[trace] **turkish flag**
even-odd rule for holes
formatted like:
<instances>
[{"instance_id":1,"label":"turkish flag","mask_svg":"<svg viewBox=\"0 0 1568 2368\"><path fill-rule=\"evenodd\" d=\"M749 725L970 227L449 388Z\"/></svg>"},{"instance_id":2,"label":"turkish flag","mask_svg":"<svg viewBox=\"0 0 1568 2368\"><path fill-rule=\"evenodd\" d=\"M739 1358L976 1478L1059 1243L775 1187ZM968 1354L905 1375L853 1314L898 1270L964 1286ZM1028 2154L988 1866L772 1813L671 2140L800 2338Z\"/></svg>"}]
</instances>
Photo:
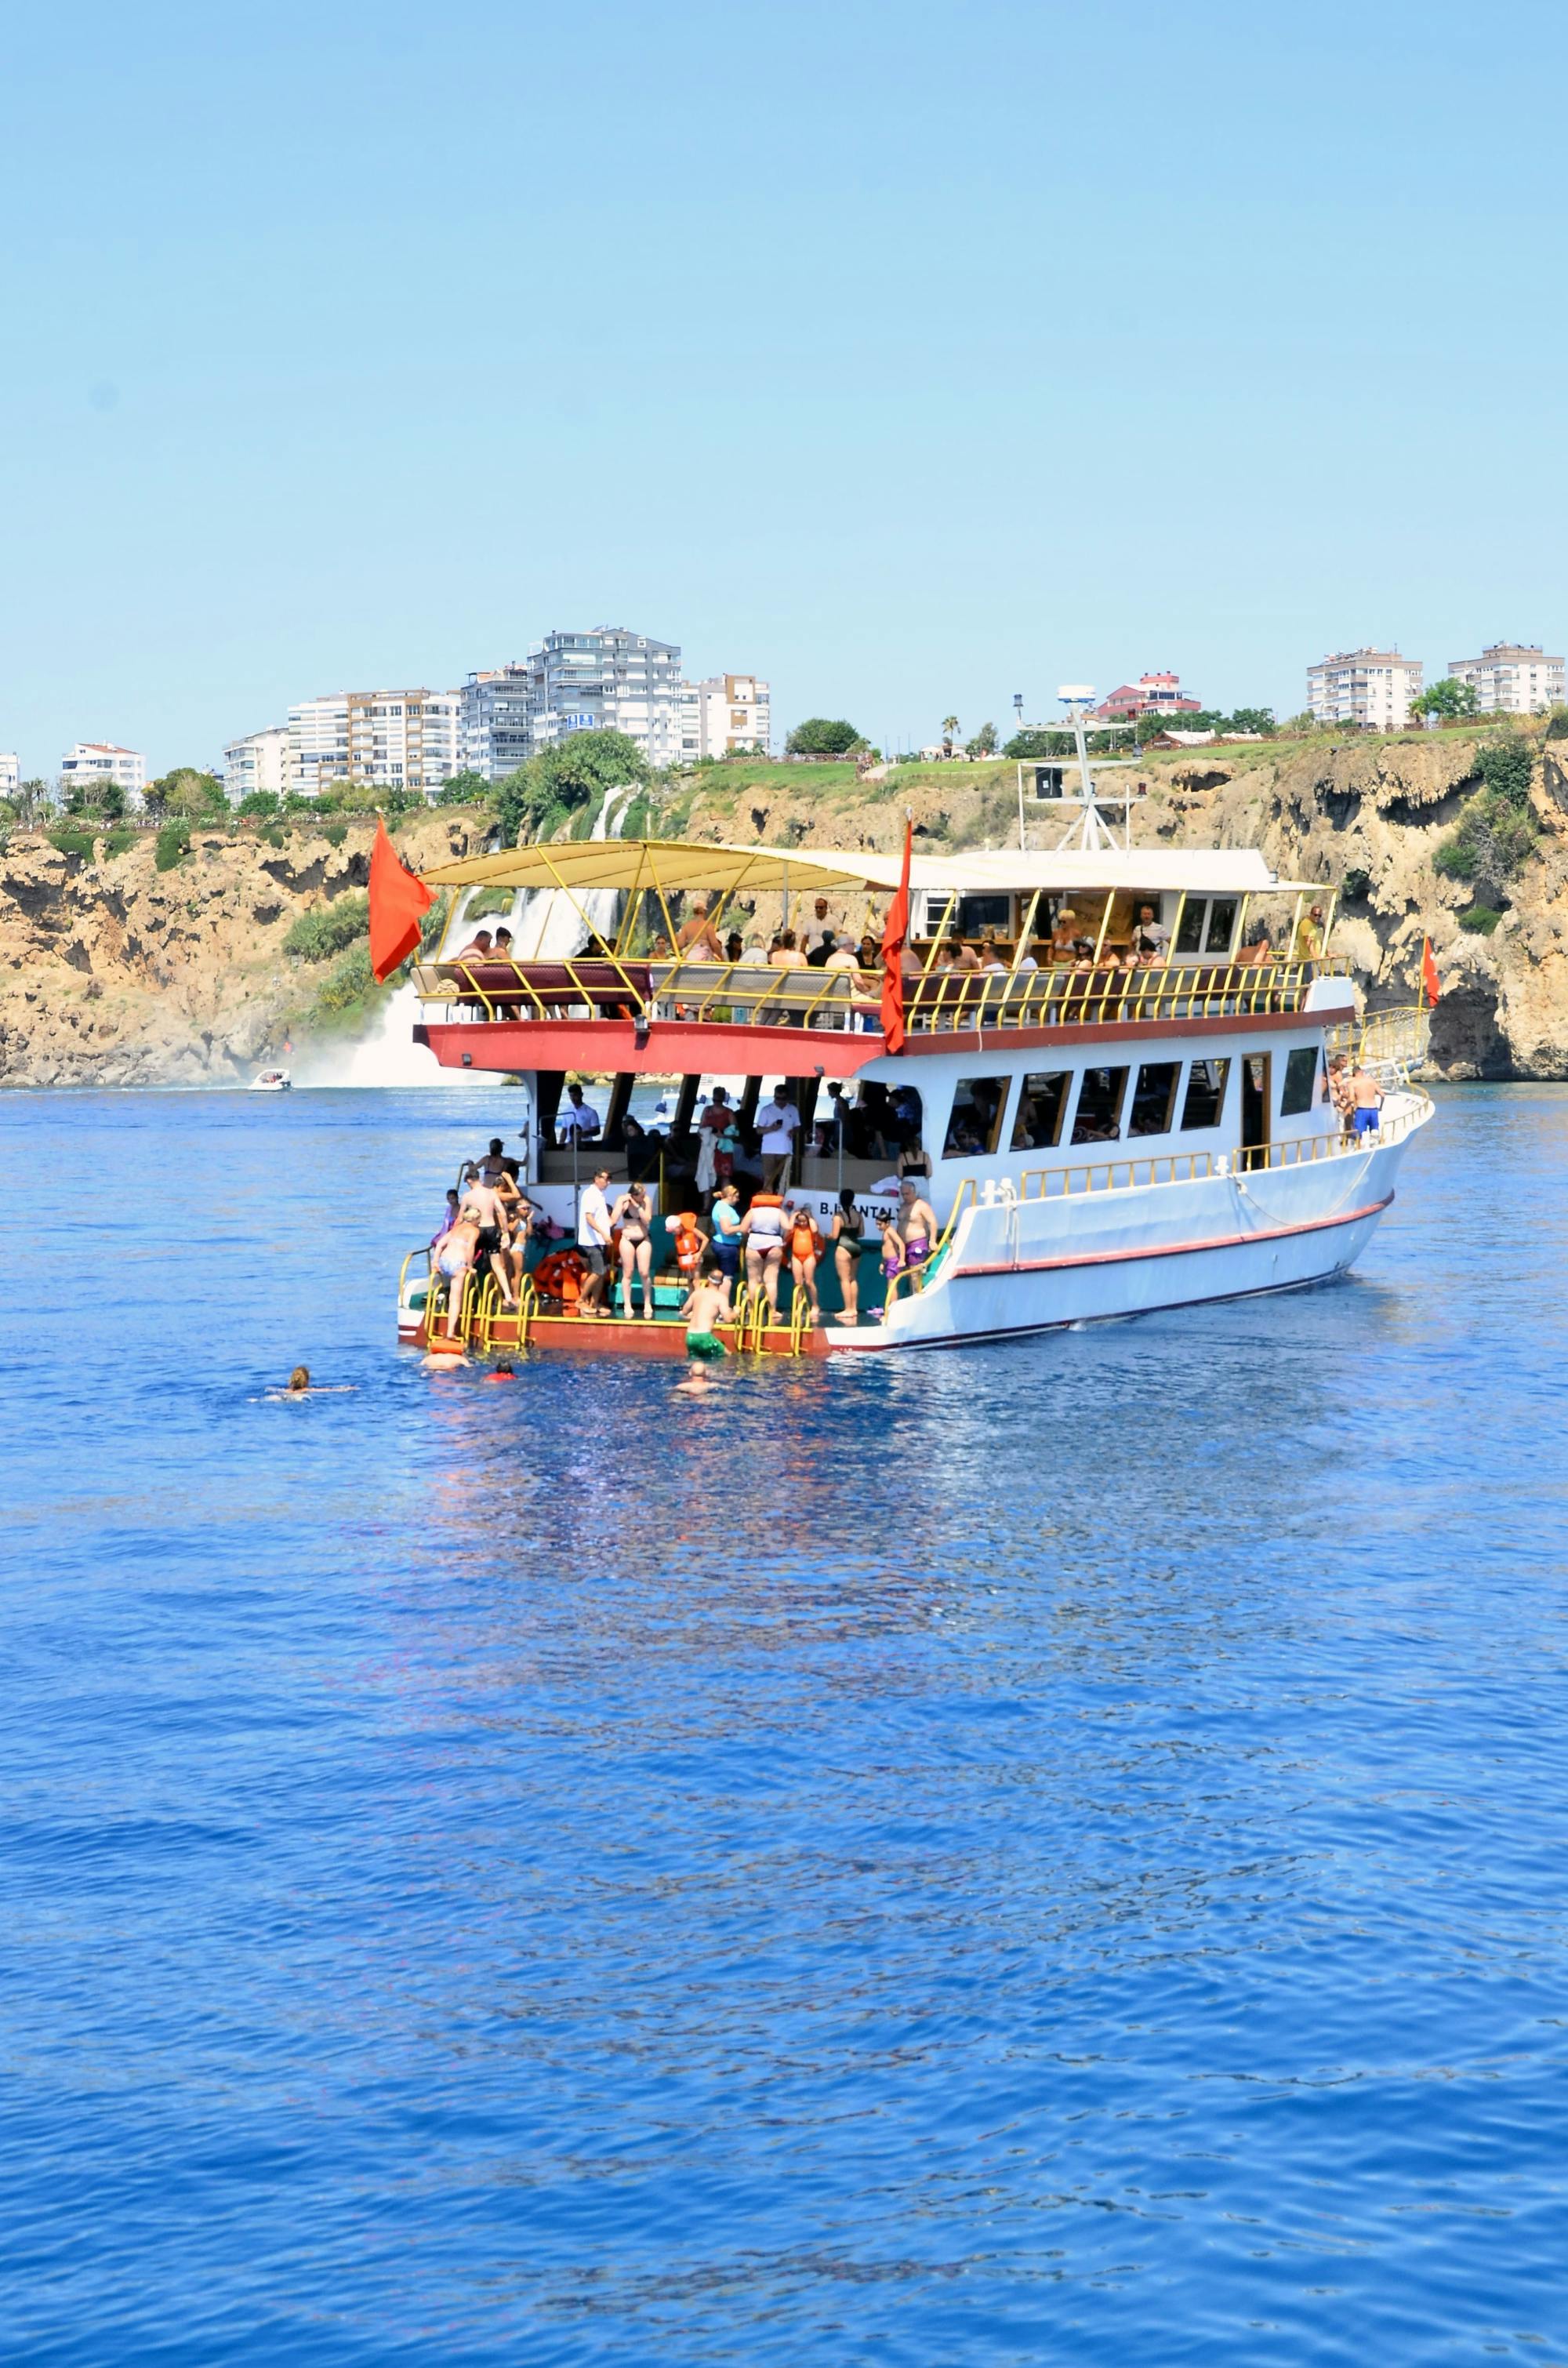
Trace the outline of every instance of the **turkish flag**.
<instances>
[{"instance_id":1,"label":"turkish flag","mask_svg":"<svg viewBox=\"0 0 1568 2368\"><path fill-rule=\"evenodd\" d=\"M881 1004L881 1018L886 1050L892 1054L901 1052L905 1041L902 959L907 939L910 909L909 894L912 845L912 822L906 818L905 839L899 888L889 908L881 941L883 970Z\"/></svg>"},{"instance_id":2,"label":"turkish flag","mask_svg":"<svg viewBox=\"0 0 1568 2368\"><path fill-rule=\"evenodd\" d=\"M1438 974L1429 939L1424 938L1421 975L1429 1007L1435 1008L1439 999L1440 988Z\"/></svg>"},{"instance_id":3,"label":"turkish flag","mask_svg":"<svg viewBox=\"0 0 1568 2368\"><path fill-rule=\"evenodd\" d=\"M384 821L380 816L370 859L369 883L369 937L372 969L377 983L383 983L420 945L422 918L435 900L426 883L402 862L385 829Z\"/></svg>"}]
</instances>

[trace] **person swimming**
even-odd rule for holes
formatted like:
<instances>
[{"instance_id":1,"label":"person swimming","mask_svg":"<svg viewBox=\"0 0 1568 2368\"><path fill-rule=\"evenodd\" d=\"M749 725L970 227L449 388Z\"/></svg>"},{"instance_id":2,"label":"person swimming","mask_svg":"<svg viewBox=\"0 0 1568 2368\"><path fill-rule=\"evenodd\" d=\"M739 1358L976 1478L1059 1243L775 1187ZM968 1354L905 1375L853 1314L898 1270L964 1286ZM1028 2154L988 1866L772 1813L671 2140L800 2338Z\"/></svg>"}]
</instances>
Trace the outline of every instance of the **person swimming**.
<instances>
[{"instance_id":1,"label":"person swimming","mask_svg":"<svg viewBox=\"0 0 1568 2368\"><path fill-rule=\"evenodd\" d=\"M292 1369L287 1385L265 1392L265 1401L271 1403L290 1403L325 1395L352 1394L357 1385L349 1384L326 1385L312 1383L309 1369L301 1364Z\"/></svg>"},{"instance_id":2,"label":"person swimming","mask_svg":"<svg viewBox=\"0 0 1568 2368\"><path fill-rule=\"evenodd\" d=\"M516 1379L515 1370L510 1360L505 1358L498 1360L494 1369L483 1377L487 1383L510 1382Z\"/></svg>"}]
</instances>

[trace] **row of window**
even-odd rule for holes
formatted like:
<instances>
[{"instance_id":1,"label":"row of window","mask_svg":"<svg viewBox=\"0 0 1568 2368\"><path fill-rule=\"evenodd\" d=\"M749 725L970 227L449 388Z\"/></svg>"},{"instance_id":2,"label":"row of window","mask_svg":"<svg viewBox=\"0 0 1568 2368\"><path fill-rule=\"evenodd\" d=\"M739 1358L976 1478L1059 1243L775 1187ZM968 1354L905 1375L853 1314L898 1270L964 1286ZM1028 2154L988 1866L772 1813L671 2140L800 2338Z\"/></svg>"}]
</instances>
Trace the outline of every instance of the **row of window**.
<instances>
[{"instance_id":1,"label":"row of window","mask_svg":"<svg viewBox=\"0 0 1568 2368\"><path fill-rule=\"evenodd\" d=\"M1075 1144L1160 1136L1172 1132L1179 1101L1182 1133L1217 1129L1224 1117L1232 1059L1196 1058L1187 1064L1185 1094L1179 1094L1183 1065L1178 1060L1084 1070L1066 1131L1075 1071L1028 1074L1022 1080L1008 1147L1014 1152L1047 1150L1066 1142ZM1001 1147L1013 1080L1006 1077L974 1077L959 1081L943 1148L945 1159L994 1155ZM1319 1092L1321 1051L1310 1045L1287 1053L1278 1110L1282 1119L1312 1111ZM1254 1090L1264 1091L1269 1055L1244 1055Z\"/></svg>"}]
</instances>

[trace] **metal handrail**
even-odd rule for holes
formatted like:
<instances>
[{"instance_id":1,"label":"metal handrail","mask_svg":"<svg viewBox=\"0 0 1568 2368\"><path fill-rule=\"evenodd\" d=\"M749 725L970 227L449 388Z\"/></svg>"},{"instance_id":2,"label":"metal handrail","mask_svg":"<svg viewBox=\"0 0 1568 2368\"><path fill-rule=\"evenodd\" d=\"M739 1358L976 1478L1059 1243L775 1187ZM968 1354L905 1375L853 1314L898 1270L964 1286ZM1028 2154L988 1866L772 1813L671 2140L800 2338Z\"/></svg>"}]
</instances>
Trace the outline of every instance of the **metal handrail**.
<instances>
[{"instance_id":1,"label":"metal handrail","mask_svg":"<svg viewBox=\"0 0 1568 2368\"><path fill-rule=\"evenodd\" d=\"M928 974L910 983L905 1004L905 1030L923 1035L965 1029L1108 1025L1298 1010L1316 976L1348 974L1346 956L1274 959L1261 963L1187 957L1150 969L1111 970L1103 964L1022 972ZM881 998L877 973L680 961L639 965L649 976L645 995L619 959L594 956L595 980L583 979L580 956L535 965L510 960L506 965L515 984L505 991L481 985L471 963L442 965L459 978L458 998L483 1006L487 1021L497 1019L497 1003L528 998L542 1021L574 1000L593 1010L604 998L603 972L609 966L623 986L631 1017L642 1023L672 1018L710 1024L739 1004L750 1007L744 1025L815 1026L828 1019L852 1032L858 1019L876 1013ZM417 986L422 1002L450 1004L455 988L432 973ZM541 994L528 972L547 968L568 985ZM491 959L483 967L493 972L502 965Z\"/></svg>"}]
</instances>

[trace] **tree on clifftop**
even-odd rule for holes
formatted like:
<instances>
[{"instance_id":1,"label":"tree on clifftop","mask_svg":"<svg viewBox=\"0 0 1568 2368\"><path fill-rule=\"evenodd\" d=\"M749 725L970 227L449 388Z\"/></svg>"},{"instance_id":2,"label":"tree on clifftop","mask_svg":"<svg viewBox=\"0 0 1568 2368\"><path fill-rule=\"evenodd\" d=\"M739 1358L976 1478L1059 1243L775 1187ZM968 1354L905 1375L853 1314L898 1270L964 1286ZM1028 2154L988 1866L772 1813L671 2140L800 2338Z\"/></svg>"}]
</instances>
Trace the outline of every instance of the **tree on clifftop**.
<instances>
[{"instance_id":1,"label":"tree on clifftop","mask_svg":"<svg viewBox=\"0 0 1568 2368\"><path fill-rule=\"evenodd\" d=\"M144 793L145 809L153 819L165 816L201 821L228 812L228 805L222 783L215 776L194 768L180 767L149 783Z\"/></svg>"},{"instance_id":2,"label":"tree on clifftop","mask_svg":"<svg viewBox=\"0 0 1568 2368\"><path fill-rule=\"evenodd\" d=\"M503 844L517 844L524 834L534 838L547 836L572 814L619 786L647 781L651 768L637 744L627 735L610 729L578 732L541 750L494 787L494 801L502 822Z\"/></svg>"},{"instance_id":3,"label":"tree on clifftop","mask_svg":"<svg viewBox=\"0 0 1568 2368\"><path fill-rule=\"evenodd\" d=\"M786 742L786 755L841 757L849 753L862 739L856 726L846 720L813 717L803 721L791 731Z\"/></svg>"},{"instance_id":4,"label":"tree on clifftop","mask_svg":"<svg viewBox=\"0 0 1568 2368\"><path fill-rule=\"evenodd\" d=\"M1449 677L1437 680L1410 702L1410 712L1415 716L1454 720L1472 716L1479 712L1479 697L1473 686Z\"/></svg>"},{"instance_id":5,"label":"tree on clifftop","mask_svg":"<svg viewBox=\"0 0 1568 2368\"><path fill-rule=\"evenodd\" d=\"M989 757L995 753L997 743L996 726L988 721L983 724L968 744L969 756Z\"/></svg>"}]
</instances>

